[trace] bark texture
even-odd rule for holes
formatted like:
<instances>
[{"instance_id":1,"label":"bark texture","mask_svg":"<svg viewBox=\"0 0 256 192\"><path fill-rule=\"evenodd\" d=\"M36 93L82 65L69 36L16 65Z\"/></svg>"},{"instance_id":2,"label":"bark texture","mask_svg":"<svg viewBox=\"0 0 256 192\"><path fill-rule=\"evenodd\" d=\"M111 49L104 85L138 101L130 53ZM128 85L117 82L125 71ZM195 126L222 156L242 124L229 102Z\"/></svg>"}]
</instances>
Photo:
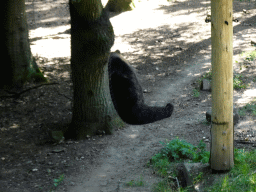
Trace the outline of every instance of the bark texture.
<instances>
[{"instance_id":1,"label":"bark texture","mask_svg":"<svg viewBox=\"0 0 256 192\"><path fill-rule=\"evenodd\" d=\"M65 136L80 139L88 137L86 136L104 132L110 134L114 128L118 128L124 124L115 110L110 96L108 72L108 65L107 65L110 52L110 49L114 42L114 32L107 13L103 8L100 0L95 0L91 1L83 0L75 2L70 0L71 28L71 63L73 87L74 92L73 105L73 111L72 122L70 127Z\"/></svg>"},{"instance_id":2,"label":"bark texture","mask_svg":"<svg viewBox=\"0 0 256 192\"><path fill-rule=\"evenodd\" d=\"M18 0L20 1L12 0L7 0L3 2L2 10L3 16L3 21L2 25L4 33L3 32L4 43L2 44L3 48L2 49L4 53L2 59L3 61L0 66L0 88L8 89L15 88L21 88L24 82L28 80L37 76L38 79L45 80L38 68L35 61L32 57L28 36L27 20L26 16L25 7L25 0Z\"/></svg>"}]
</instances>

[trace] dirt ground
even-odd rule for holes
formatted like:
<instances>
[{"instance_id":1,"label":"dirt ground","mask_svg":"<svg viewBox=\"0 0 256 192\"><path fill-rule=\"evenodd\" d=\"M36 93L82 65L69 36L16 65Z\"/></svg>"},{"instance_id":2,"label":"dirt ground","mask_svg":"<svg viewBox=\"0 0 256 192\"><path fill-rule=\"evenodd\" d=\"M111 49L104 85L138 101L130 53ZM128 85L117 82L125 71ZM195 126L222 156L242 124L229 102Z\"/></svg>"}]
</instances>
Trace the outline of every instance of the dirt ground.
<instances>
[{"instance_id":1,"label":"dirt ground","mask_svg":"<svg viewBox=\"0 0 256 192\"><path fill-rule=\"evenodd\" d=\"M67 140L57 143L50 137L51 130L57 130L69 123L72 115L72 83L70 79L70 34L69 13L67 0L26 0L28 22L30 33L31 49L46 77L54 84L40 87L26 92L17 98L0 98L0 192L44 192L48 191L89 192L111 192L150 191L153 184L160 180L146 164L154 154L161 149L160 141L170 140L178 137L196 145L203 139L206 143L209 150L210 126L206 124L205 113L211 109L211 92L201 91L199 97L193 97L193 91L196 86L197 79L210 69L211 57L210 23L205 22L206 17L210 12L210 0L180 0L168 2L163 0L141 2L134 11L111 16L111 20L116 36L115 44L111 50L119 49L123 55L131 64L136 69L144 89L146 102L150 105L164 105L168 102L174 103L175 111L170 118L150 124L138 126L127 125L123 128L115 131L113 135L101 135L90 137L84 141L77 141ZM250 41L256 41L256 1L251 2L234 0L234 30L234 73L244 74L244 80L249 84L248 88L234 92L234 106L238 108L253 100L256 96L256 86L253 80L256 76L256 63L247 61L239 54L245 51L255 50ZM256 137L255 130L256 120L254 116L248 115L240 118L239 122L235 127L235 147L242 148L256 148ZM146 185L142 187L129 187L125 185L128 181L135 180L141 177ZM36 86L32 83L27 83L25 89ZM1 92L1 96L9 94Z\"/></svg>"}]
</instances>

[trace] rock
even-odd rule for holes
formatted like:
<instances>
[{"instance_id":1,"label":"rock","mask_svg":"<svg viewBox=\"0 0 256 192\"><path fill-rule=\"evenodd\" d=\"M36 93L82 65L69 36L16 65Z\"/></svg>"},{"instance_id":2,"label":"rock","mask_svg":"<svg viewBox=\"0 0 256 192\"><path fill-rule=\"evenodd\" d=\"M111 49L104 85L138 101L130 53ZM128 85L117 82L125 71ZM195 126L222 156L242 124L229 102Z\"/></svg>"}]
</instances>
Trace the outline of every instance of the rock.
<instances>
[{"instance_id":1,"label":"rock","mask_svg":"<svg viewBox=\"0 0 256 192\"><path fill-rule=\"evenodd\" d=\"M211 91L211 81L207 79L203 79L200 86L200 89L204 91Z\"/></svg>"},{"instance_id":2,"label":"rock","mask_svg":"<svg viewBox=\"0 0 256 192\"><path fill-rule=\"evenodd\" d=\"M236 125L239 121L240 116L239 115L238 111L234 106L233 111L233 124ZM212 111L207 111L206 114L206 120L209 122L211 122L211 115Z\"/></svg>"}]
</instances>

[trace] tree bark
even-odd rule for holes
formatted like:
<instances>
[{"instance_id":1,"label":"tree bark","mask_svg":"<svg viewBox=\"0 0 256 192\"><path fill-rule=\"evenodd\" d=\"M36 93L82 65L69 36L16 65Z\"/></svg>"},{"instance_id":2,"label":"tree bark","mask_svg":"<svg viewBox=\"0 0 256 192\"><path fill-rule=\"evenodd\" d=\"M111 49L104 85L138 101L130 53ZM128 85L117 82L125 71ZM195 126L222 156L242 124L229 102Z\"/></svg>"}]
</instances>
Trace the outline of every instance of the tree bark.
<instances>
[{"instance_id":1,"label":"tree bark","mask_svg":"<svg viewBox=\"0 0 256 192\"><path fill-rule=\"evenodd\" d=\"M4 52L2 60L4 61L0 67L0 89L10 89L15 87L17 88L21 88L25 81L26 81L33 77L33 75L40 72L32 56L28 36L28 32L26 15L25 8L25 0L18 0L20 1L12 0L7 0L3 2L2 11L3 15L2 19L3 23L2 28L3 26L4 35L2 36L4 40L4 44L2 44L2 51ZM43 76L41 78L45 80Z\"/></svg>"},{"instance_id":2,"label":"tree bark","mask_svg":"<svg viewBox=\"0 0 256 192\"><path fill-rule=\"evenodd\" d=\"M216 0L211 2L211 9L212 19L211 23L212 49L212 77L213 75L212 84L212 114L211 119L212 123L211 134L211 155L210 160L211 168L215 170L230 170L234 166L233 155L234 148L233 145L233 47L232 43L233 39L232 14L233 14L232 6L232 1L228 0Z\"/></svg>"},{"instance_id":3,"label":"tree bark","mask_svg":"<svg viewBox=\"0 0 256 192\"><path fill-rule=\"evenodd\" d=\"M115 110L110 96L108 70L108 60L110 52L110 49L114 42L114 32L106 11L103 8L100 0L86 0L76 1L70 0L71 28L71 64L74 95L73 100L73 111L72 122L65 136L80 139L86 138L88 135L92 135L103 132L110 134L114 128L119 128L124 124Z\"/></svg>"}]
</instances>

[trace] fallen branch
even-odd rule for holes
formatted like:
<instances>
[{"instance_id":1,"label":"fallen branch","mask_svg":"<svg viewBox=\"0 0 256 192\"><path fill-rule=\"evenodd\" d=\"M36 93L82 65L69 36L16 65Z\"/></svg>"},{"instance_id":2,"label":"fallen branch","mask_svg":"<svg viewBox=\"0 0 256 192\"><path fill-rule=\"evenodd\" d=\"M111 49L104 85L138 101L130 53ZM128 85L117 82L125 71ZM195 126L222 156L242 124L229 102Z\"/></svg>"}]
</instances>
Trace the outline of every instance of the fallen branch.
<instances>
[{"instance_id":1,"label":"fallen branch","mask_svg":"<svg viewBox=\"0 0 256 192\"><path fill-rule=\"evenodd\" d=\"M0 96L0 98L16 98L16 99L20 97L20 95L26 92L30 91L34 89L36 89L42 86L47 85L51 85L58 84L60 83L44 83L46 84L41 84L27 89L20 92L19 93L6 90L4 91L10 94L14 94L12 95L8 95Z\"/></svg>"}]
</instances>

